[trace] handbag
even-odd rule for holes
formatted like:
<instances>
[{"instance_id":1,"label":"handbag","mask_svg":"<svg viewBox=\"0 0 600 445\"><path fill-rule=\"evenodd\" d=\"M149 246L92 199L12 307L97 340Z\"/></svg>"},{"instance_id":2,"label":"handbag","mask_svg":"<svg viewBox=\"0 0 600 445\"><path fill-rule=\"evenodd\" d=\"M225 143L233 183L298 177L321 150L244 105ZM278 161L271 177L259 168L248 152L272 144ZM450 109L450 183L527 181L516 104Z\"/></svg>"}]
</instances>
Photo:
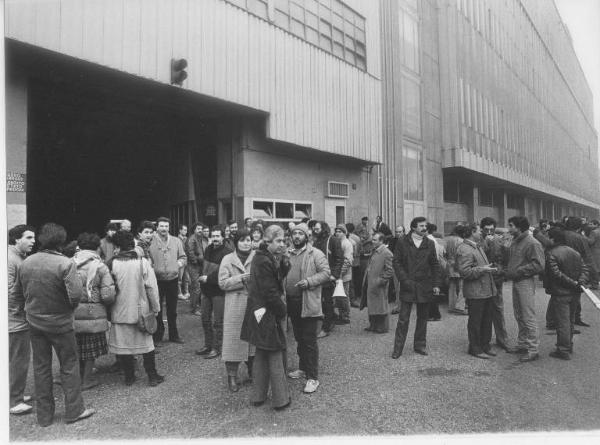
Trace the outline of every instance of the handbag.
<instances>
[{"instance_id":1,"label":"handbag","mask_svg":"<svg viewBox=\"0 0 600 445\"><path fill-rule=\"evenodd\" d=\"M140 258L140 273L141 271L140 279L140 298L138 306L138 321L137 326L140 331L150 334L154 334L157 330L158 326L156 317L153 312L150 311L144 314L142 307L142 303L144 299L148 300L148 307L150 307L150 303L148 299L143 281L143 262Z\"/></svg>"}]
</instances>

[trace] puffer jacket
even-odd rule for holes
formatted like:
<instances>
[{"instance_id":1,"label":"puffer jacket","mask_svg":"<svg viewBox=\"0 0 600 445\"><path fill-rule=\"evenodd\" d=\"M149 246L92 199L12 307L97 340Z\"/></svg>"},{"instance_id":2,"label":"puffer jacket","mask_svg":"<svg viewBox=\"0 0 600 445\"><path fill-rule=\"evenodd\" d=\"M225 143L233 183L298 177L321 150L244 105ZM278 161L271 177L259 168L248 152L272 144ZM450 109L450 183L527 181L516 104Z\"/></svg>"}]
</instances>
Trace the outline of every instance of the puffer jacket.
<instances>
[{"instance_id":1,"label":"puffer jacket","mask_svg":"<svg viewBox=\"0 0 600 445\"><path fill-rule=\"evenodd\" d=\"M80 301L79 305L74 314L74 324L75 332L102 332L108 330L107 312L106 308L114 303L116 293L113 279L108 268L102 261L100 257L96 252L88 250L81 250L74 255L73 260L77 267L77 271L81 279L84 290L84 294ZM98 306L94 310L90 305ZM83 310L87 306L88 311Z\"/></svg>"},{"instance_id":2,"label":"puffer jacket","mask_svg":"<svg viewBox=\"0 0 600 445\"><path fill-rule=\"evenodd\" d=\"M581 293L580 285L586 285L588 281L589 268L583 261L581 255L572 248L565 245L559 245L551 248L546 252L546 261L544 286L547 294L558 296L563 296L577 294Z\"/></svg>"},{"instance_id":3,"label":"puffer jacket","mask_svg":"<svg viewBox=\"0 0 600 445\"><path fill-rule=\"evenodd\" d=\"M460 275L464 280L463 289L463 294L466 299L483 299L490 298L496 295L496 288L492 273L482 270L482 267L488 264L489 262L484 251L473 242L469 240L466 240L458 246L456 256L456 262L458 271Z\"/></svg>"},{"instance_id":4,"label":"puffer jacket","mask_svg":"<svg viewBox=\"0 0 600 445\"><path fill-rule=\"evenodd\" d=\"M310 286L302 291L302 307L301 318L316 317L323 317L321 297L322 283L329 283L330 271L329 264L324 254L319 250L307 244L306 251L302 259L302 265L300 273L300 280L306 279ZM287 285L287 277L284 281L283 290Z\"/></svg>"}]
</instances>

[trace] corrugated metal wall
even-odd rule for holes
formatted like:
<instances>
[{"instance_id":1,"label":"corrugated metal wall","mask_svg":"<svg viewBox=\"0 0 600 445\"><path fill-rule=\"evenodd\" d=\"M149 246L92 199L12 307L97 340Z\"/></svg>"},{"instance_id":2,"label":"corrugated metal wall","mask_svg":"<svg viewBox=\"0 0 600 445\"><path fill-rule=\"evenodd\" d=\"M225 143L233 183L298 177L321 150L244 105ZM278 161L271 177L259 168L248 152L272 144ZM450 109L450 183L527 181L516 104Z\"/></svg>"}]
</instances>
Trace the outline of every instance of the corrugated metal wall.
<instances>
[{"instance_id":1,"label":"corrugated metal wall","mask_svg":"<svg viewBox=\"0 0 600 445\"><path fill-rule=\"evenodd\" d=\"M196 92L246 106L269 113L267 135L271 138L328 152L357 158L372 162L382 162L381 109L381 88L379 79L281 30L270 24L220 0L7 0L5 12L5 32L8 37L119 70L165 83L170 83L170 58L186 58L188 62L188 78L183 87ZM370 51L378 51L377 45L369 43ZM377 2L369 2L369 8L377 8Z\"/></svg>"}]
</instances>

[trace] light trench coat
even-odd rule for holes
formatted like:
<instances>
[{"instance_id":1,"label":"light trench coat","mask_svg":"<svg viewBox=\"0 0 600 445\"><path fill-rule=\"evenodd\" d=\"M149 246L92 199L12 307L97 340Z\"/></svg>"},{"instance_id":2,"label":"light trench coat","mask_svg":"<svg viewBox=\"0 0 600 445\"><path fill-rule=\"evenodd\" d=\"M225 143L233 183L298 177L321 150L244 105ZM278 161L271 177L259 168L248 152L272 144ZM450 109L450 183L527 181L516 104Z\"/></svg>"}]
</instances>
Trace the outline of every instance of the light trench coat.
<instances>
[{"instance_id":1,"label":"light trench coat","mask_svg":"<svg viewBox=\"0 0 600 445\"><path fill-rule=\"evenodd\" d=\"M252 260L256 251L252 251L243 265L236 252L228 254L224 257L219 268L218 279L219 287L225 291L224 304L223 338L222 351L222 360L227 361L236 362L247 361L249 356L255 356L255 347L240 339L241 329L246 310L248 295L248 291L241 278L243 273L249 273Z\"/></svg>"}]
</instances>

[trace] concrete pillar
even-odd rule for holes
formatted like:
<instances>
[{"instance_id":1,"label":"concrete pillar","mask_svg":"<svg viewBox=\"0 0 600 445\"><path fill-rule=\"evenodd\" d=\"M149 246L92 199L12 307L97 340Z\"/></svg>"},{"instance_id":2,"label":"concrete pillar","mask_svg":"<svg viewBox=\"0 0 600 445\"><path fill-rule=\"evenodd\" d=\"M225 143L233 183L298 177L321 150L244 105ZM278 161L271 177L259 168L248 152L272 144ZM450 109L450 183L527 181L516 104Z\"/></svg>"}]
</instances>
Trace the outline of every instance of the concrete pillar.
<instances>
[{"instance_id":1,"label":"concrete pillar","mask_svg":"<svg viewBox=\"0 0 600 445\"><path fill-rule=\"evenodd\" d=\"M479 220L480 219L479 210L479 188L477 185L473 185L472 194L472 202L471 211L469 214L469 222L474 222Z\"/></svg>"},{"instance_id":2,"label":"concrete pillar","mask_svg":"<svg viewBox=\"0 0 600 445\"><path fill-rule=\"evenodd\" d=\"M503 228L504 227L508 227L508 217L507 194L505 190L502 191L503 198L503 202L502 206L500 210L500 219L499 224L501 224Z\"/></svg>"},{"instance_id":3,"label":"concrete pillar","mask_svg":"<svg viewBox=\"0 0 600 445\"><path fill-rule=\"evenodd\" d=\"M28 117L28 92L26 74L17 69L7 71L6 78L6 159L7 193L6 197L7 223L9 228L19 224L27 223L26 202L27 145Z\"/></svg>"}]
</instances>

